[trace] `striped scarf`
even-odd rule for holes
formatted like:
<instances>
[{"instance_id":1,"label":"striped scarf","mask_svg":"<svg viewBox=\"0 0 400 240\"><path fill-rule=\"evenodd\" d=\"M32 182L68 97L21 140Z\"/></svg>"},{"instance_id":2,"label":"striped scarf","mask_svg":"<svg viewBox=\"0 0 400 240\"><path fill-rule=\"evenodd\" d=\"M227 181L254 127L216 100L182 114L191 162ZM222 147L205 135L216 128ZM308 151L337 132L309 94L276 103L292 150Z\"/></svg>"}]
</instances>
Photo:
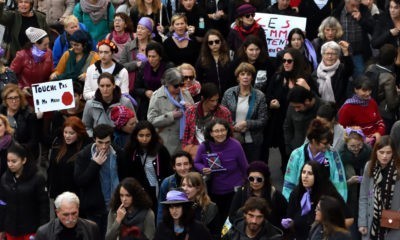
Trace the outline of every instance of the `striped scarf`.
<instances>
[{"instance_id":1,"label":"striped scarf","mask_svg":"<svg viewBox=\"0 0 400 240\"><path fill-rule=\"evenodd\" d=\"M397 177L397 170L393 160L391 160L388 166L388 171L385 177L382 174L382 169L378 161L375 165L373 173L374 203L373 220L371 230L371 239L376 240L383 240L387 229L380 227L380 222L382 210L391 208L391 202L393 197L396 179Z\"/></svg>"}]
</instances>

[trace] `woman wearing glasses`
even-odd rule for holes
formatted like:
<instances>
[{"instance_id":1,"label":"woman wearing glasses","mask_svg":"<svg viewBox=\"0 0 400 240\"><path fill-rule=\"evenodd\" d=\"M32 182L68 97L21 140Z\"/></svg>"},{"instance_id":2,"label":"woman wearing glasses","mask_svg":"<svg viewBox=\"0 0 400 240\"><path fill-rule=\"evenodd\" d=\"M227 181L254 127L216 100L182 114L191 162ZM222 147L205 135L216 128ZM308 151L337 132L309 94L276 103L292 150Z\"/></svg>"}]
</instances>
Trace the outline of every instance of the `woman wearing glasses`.
<instances>
[{"instance_id":1,"label":"woman wearing glasses","mask_svg":"<svg viewBox=\"0 0 400 240\"><path fill-rule=\"evenodd\" d=\"M264 162L260 161L255 161L250 163L247 169L247 173L248 177L246 182L244 186L239 189L235 194L232 201L229 215L229 219L232 224L237 219L243 217L243 213L241 210L241 208L249 197L259 197L263 198L267 201L270 211L266 218L270 223L277 227L281 228L281 219L286 216L287 202L282 193L273 186L270 180L270 172L268 166Z\"/></svg>"},{"instance_id":2,"label":"woman wearing glasses","mask_svg":"<svg viewBox=\"0 0 400 240\"><path fill-rule=\"evenodd\" d=\"M197 74L197 80L202 84L207 82L211 82L215 83L218 87L220 96L222 96L225 91L228 87L230 57L229 59L229 49L227 44L223 36L219 31L214 29L210 29L204 36L204 40L201 47L200 53L195 66Z\"/></svg>"},{"instance_id":3,"label":"woman wearing glasses","mask_svg":"<svg viewBox=\"0 0 400 240\"><path fill-rule=\"evenodd\" d=\"M346 99L346 92L350 76L352 75L353 71L353 64L351 58L349 54L349 45L347 42L341 41L337 43L333 41L330 41L323 44L321 48L322 60L312 75L312 76L318 87L318 92L322 99L326 101L335 102L339 107L343 104ZM343 52L343 57L340 56Z\"/></svg>"},{"instance_id":4,"label":"woman wearing glasses","mask_svg":"<svg viewBox=\"0 0 400 240\"><path fill-rule=\"evenodd\" d=\"M229 215L230 204L235 193L235 188L242 186L247 175L246 171L248 164L245 154L239 142L232 137L232 131L229 123L225 120L217 118L209 122L206 127L204 134L205 140L199 147L194 162L196 170L209 178L208 192L213 202L217 204L222 221Z\"/></svg>"},{"instance_id":5,"label":"woman wearing glasses","mask_svg":"<svg viewBox=\"0 0 400 240\"><path fill-rule=\"evenodd\" d=\"M183 63L188 63L194 66L199 50L199 46L196 41L193 37L193 33L196 31L194 26L188 26L187 17L183 14L175 14L171 19L171 24L170 31L171 29L171 34L163 43L167 55L172 62L177 66Z\"/></svg>"},{"instance_id":6,"label":"woman wearing glasses","mask_svg":"<svg viewBox=\"0 0 400 240\"><path fill-rule=\"evenodd\" d=\"M339 154L330 147L333 137L333 133L328 125L318 119L314 119L311 123L307 131L307 138L309 142L304 144L292 152L287 166L286 173L284 177L284 184L282 192L286 199L289 199L290 195L293 190L299 183L298 181L301 174L301 169L304 163L312 162L316 162L327 167L329 170L329 178L345 201L347 198L347 183L344 168Z\"/></svg>"},{"instance_id":7,"label":"woman wearing glasses","mask_svg":"<svg viewBox=\"0 0 400 240\"><path fill-rule=\"evenodd\" d=\"M174 65L170 62L166 61L166 58L163 47L160 43L151 41L147 45L145 49L146 61L142 62L136 80L135 87L133 92L135 97L138 102L138 120L147 120L147 115L149 103L154 91L155 91L162 86L161 79L165 71Z\"/></svg>"},{"instance_id":8,"label":"woman wearing glasses","mask_svg":"<svg viewBox=\"0 0 400 240\"><path fill-rule=\"evenodd\" d=\"M158 130L159 135L162 139L165 146L171 155L175 152L180 149L181 141L183 137L185 125L185 117L184 113L187 107L191 106L194 102L188 91L182 88L184 85L182 75L176 68L171 68L166 70L161 79L162 86L154 92L150 100L147 116L148 121L152 123Z\"/></svg>"},{"instance_id":9,"label":"woman wearing glasses","mask_svg":"<svg viewBox=\"0 0 400 240\"><path fill-rule=\"evenodd\" d=\"M252 85L256 72L254 66L248 63L243 62L235 69L235 75L238 82L238 86L232 87L227 90L224 95L221 104L228 108L232 113L234 137L239 140L246 154L247 160L250 162L260 159L262 150L260 149L263 142L263 130L267 120L267 107L264 94L259 90L254 88Z\"/></svg>"},{"instance_id":10,"label":"woman wearing glasses","mask_svg":"<svg viewBox=\"0 0 400 240\"><path fill-rule=\"evenodd\" d=\"M268 50L265 33L263 29L254 19L256 8L251 5L246 3L240 6L236 9L236 16L235 25L230 31L227 39L230 50L236 52L245 40L246 37L250 35L254 35L260 38L263 43L264 48L268 53Z\"/></svg>"}]
</instances>

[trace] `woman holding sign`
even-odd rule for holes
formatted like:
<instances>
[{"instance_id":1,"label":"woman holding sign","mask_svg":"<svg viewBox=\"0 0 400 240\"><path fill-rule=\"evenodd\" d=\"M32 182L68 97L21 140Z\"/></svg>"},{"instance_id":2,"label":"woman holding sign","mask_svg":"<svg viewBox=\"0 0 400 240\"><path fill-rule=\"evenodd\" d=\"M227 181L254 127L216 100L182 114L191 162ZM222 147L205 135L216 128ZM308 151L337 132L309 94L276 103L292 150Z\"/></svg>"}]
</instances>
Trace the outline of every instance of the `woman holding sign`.
<instances>
[{"instance_id":1,"label":"woman holding sign","mask_svg":"<svg viewBox=\"0 0 400 240\"><path fill-rule=\"evenodd\" d=\"M247 175L246 170L248 165L246 157L240 143L236 139L232 138L232 131L228 121L221 119L214 119L206 127L204 134L206 141L200 145L195 158L194 163L196 170L209 177L209 185L210 189L208 189L212 201L216 203L220 212L221 219L225 219L228 215L230 207L230 204L235 192L235 187L242 186Z\"/></svg>"}]
</instances>

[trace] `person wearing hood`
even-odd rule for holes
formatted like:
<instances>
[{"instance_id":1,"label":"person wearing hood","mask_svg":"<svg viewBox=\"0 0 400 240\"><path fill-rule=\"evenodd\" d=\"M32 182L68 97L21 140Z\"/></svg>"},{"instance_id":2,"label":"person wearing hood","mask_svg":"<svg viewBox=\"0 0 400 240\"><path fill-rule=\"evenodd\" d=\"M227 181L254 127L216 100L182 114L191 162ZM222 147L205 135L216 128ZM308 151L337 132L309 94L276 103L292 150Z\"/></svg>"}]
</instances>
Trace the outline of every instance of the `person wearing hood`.
<instances>
[{"instance_id":1,"label":"person wearing hood","mask_svg":"<svg viewBox=\"0 0 400 240\"><path fill-rule=\"evenodd\" d=\"M223 236L222 240L239 239L248 239L269 240L273 240L282 239L283 235L282 231L267 221L265 217L268 212L268 206L266 200L262 198L256 197L251 197L244 203L243 210L244 218L236 220L233 224L232 228Z\"/></svg>"}]
</instances>

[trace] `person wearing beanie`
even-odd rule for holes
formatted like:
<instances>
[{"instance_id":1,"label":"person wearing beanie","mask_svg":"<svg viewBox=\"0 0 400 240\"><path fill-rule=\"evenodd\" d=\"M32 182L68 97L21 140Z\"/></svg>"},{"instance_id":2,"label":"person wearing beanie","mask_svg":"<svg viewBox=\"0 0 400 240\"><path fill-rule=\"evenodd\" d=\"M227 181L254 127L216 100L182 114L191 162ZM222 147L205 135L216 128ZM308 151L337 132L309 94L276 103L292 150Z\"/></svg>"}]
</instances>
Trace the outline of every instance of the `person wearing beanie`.
<instances>
[{"instance_id":1,"label":"person wearing beanie","mask_svg":"<svg viewBox=\"0 0 400 240\"><path fill-rule=\"evenodd\" d=\"M88 67L93 64L97 61L100 60L100 56L95 52L91 51L92 47L92 41L90 35L86 32L82 30L78 30L74 32L70 38L70 43L72 48L66 51L62 56L54 72L50 75L50 79L53 80L71 79L75 82L78 82L83 85L86 77L86 72Z\"/></svg>"},{"instance_id":2,"label":"person wearing beanie","mask_svg":"<svg viewBox=\"0 0 400 240\"><path fill-rule=\"evenodd\" d=\"M30 105L33 106L33 102L31 93L31 85L48 81L52 70L53 69L52 52L49 48L50 41L46 31L42 29L33 27L30 27L26 29L25 33L29 41L29 42L23 50L18 51L14 59L11 63L10 68L16 73L18 80L18 85L24 92Z\"/></svg>"},{"instance_id":3,"label":"person wearing beanie","mask_svg":"<svg viewBox=\"0 0 400 240\"><path fill-rule=\"evenodd\" d=\"M236 9L236 16L235 25L230 31L227 39L229 47L232 51L236 52L245 40L247 36L252 35L259 37L268 53L268 48L266 39L266 35L264 29L259 25L255 19L256 8L250 4L247 3L240 6Z\"/></svg>"},{"instance_id":4,"label":"person wearing beanie","mask_svg":"<svg viewBox=\"0 0 400 240\"><path fill-rule=\"evenodd\" d=\"M231 223L233 223L242 217L243 213L241 209L243 205L244 205L248 198L253 197L260 197L266 200L268 205L271 210L266 218L270 223L279 228L281 228L281 219L286 216L287 202L282 193L273 186L270 180L270 172L268 167L266 163L262 161L254 161L249 164L247 171L247 180L243 187L239 188L235 194L232 201L229 215L229 219Z\"/></svg>"},{"instance_id":5,"label":"person wearing beanie","mask_svg":"<svg viewBox=\"0 0 400 240\"><path fill-rule=\"evenodd\" d=\"M122 105L114 106L111 110L111 119L113 122L115 126L114 131L114 144L120 147L120 148L124 148L127 141L130 135L135 127L137 123L137 119L135 115L134 111L133 111L127 107Z\"/></svg>"},{"instance_id":6,"label":"person wearing beanie","mask_svg":"<svg viewBox=\"0 0 400 240\"><path fill-rule=\"evenodd\" d=\"M42 13L33 9L34 0L30 0L18 1L18 6L17 10L12 11L8 11L4 10L5 0L0 0L0 23L8 28L10 33L7 40L10 42L9 54L7 62L10 62L15 56L17 51L21 50L25 45L27 43L31 41L29 40L25 34L25 30L31 26L45 30L46 32L50 32L46 20L46 16ZM4 36L7 38L7 35Z\"/></svg>"}]
</instances>

